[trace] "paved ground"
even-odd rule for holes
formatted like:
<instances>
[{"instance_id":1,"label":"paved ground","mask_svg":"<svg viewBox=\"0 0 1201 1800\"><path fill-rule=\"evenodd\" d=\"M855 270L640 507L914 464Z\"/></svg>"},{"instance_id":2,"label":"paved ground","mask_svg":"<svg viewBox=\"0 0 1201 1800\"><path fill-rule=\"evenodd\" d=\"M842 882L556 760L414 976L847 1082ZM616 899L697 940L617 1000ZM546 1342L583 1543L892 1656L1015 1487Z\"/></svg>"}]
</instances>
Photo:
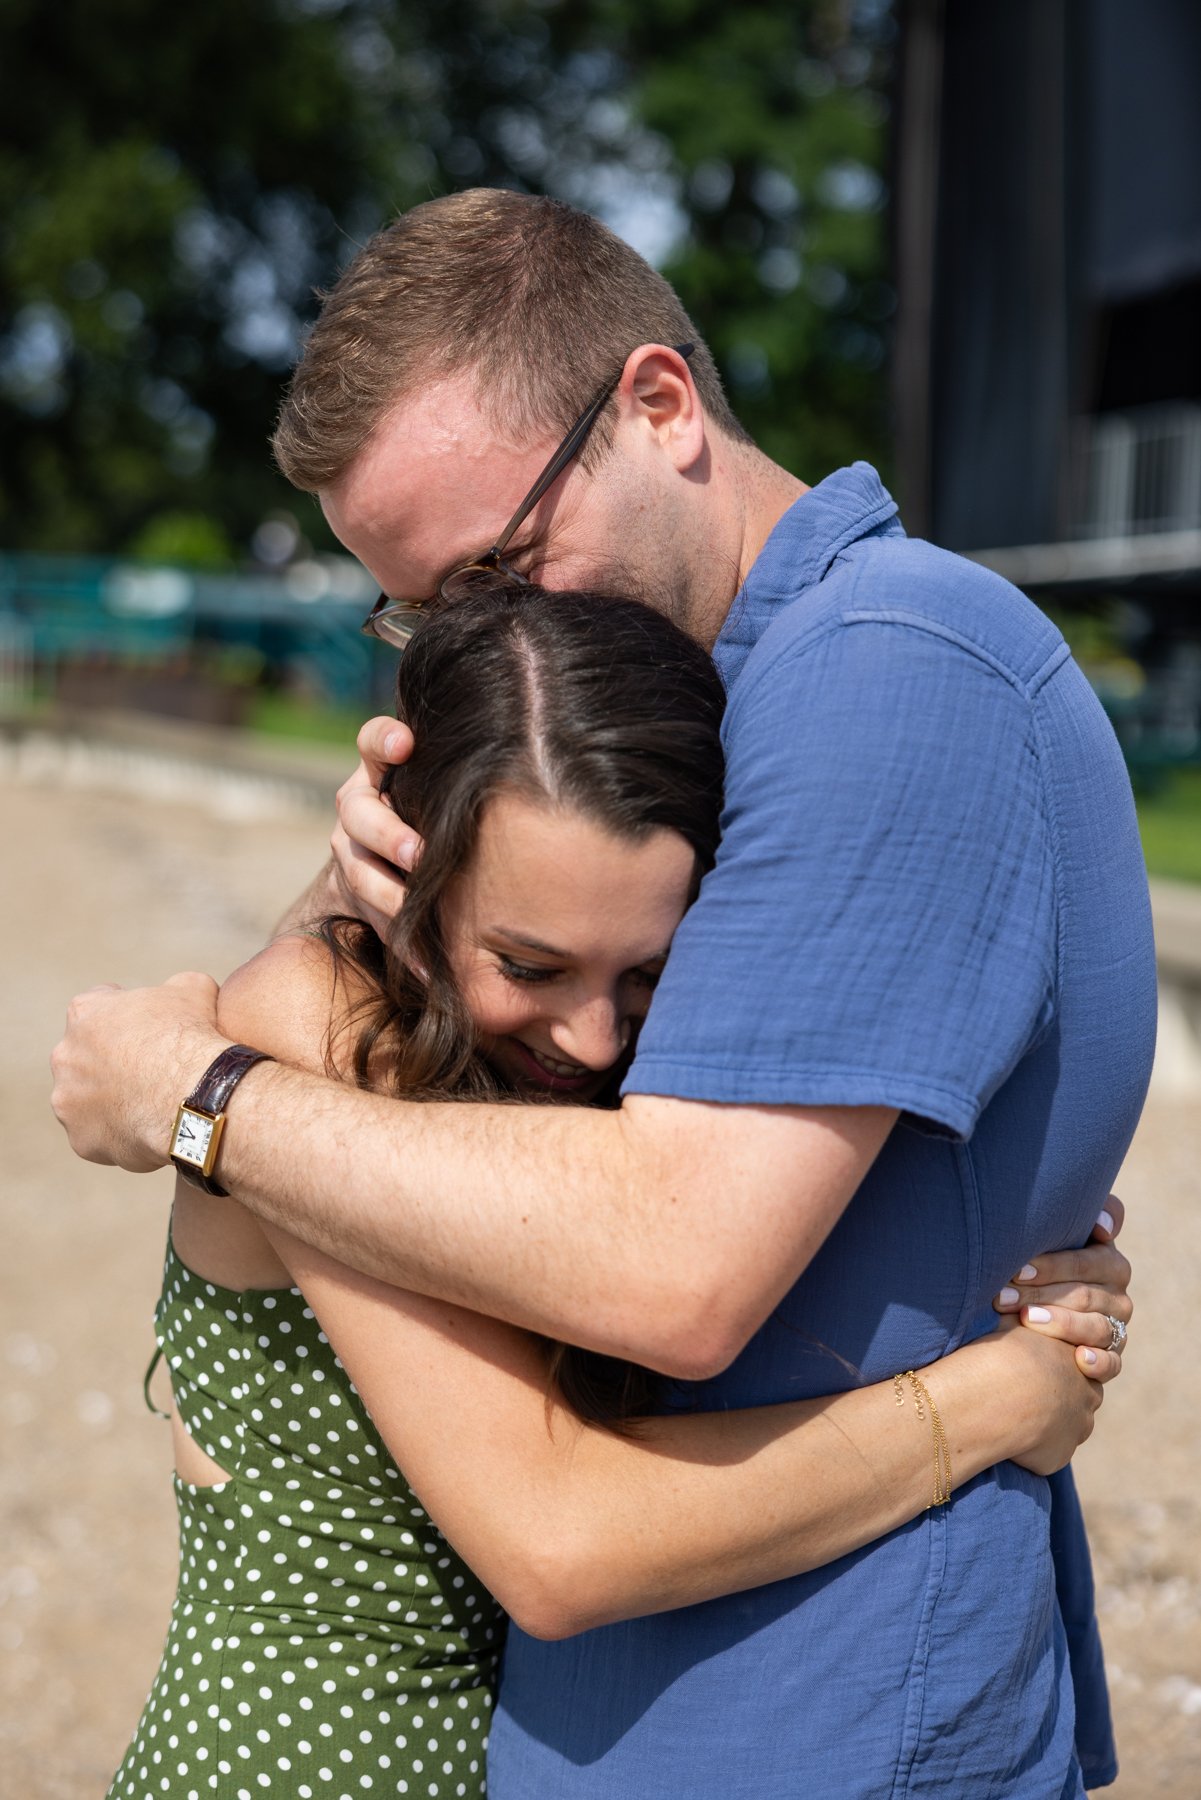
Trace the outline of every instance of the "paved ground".
<instances>
[{"instance_id":1,"label":"paved ground","mask_svg":"<svg viewBox=\"0 0 1201 1800\"><path fill-rule=\"evenodd\" d=\"M45 1059L70 993L100 977L133 983L189 966L221 973L249 954L324 854L324 827L316 817L264 823L212 819L185 790L154 802L108 792L56 791L0 779L0 832L8 875L0 920L5 1004L0 1022L4 1253L0 1269L0 1793L16 1800L90 1800L103 1794L156 1665L173 1583L174 1540L165 1428L143 1411L140 1390L165 1228L167 1178L134 1179L74 1163L46 1107ZM1112 1794L1123 1800L1196 1800L1201 1790L1201 1448L1196 1425L1196 1297L1201 1292L1200 1107L1166 1100L1150 1108L1119 1186L1132 1211L1126 1242L1137 1263L1139 1308L1129 1365L1078 1465L1096 1551L1124 1774ZM1021 1605L1021 1570L1014 1570L1014 1605Z\"/></svg>"}]
</instances>

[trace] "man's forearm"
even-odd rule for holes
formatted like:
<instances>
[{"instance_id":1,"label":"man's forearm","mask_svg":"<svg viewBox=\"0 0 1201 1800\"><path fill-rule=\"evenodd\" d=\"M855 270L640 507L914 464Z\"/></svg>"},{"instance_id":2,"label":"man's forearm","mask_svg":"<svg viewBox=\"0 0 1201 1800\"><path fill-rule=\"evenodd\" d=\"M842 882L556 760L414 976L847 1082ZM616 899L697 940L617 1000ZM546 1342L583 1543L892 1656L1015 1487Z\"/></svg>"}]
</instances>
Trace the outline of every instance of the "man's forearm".
<instances>
[{"instance_id":1,"label":"man's forearm","mask_svg":"<svg viewBox=\"0 0 1201 1800\"><path fill-rule=\"evenodd\" d=\"M678 1271L691 1261L692 1208L661 1203L658 1170L624 1114L576 1108L417 1104L377 1096L277 1065L262 1065L244 1080L232 1105L222 1150L221 1179L253 1212L368 1274L588 1347L680 1368L680 1333L687 1330L688 1296L681 1293Z\"/></svg>"},{"instance_id":2,"label":"man's forearm","mask_svg":"<svg viewBox=\"0 0 1201 1800\"><path fill-rule=\"evenodd\" d=\"M887 1108L723 1106L636 1095L615 1114L574 1107L419 1104L383 1098L281 1063L254 1066L233 1096L217 1174L252 1210L370 1275L681 1377L713 1373L734 1357L806 1267L859 1185L896 1119ZM152 989L94 988L72 1000L66 1033L52 1055L54 1108L77 1155L139 1172L163 1166L179 1101L234 1036L310 1067L329 1020L329 967L323 958L307 1005L280 998L275 976L312 940L285 937L255 960L258 1004L227 1005L209 977L183 973ZM1118 1267L1084 1267L1085 1252L1039 1260L1047 1299L1127 1318L1129 1266L1112 1250ZM1112 1323L1105 1317L1100 1336L1057 1332L1080 1344L1108 1344ZM1039 1284L1025 1298L1045 1298Z\"/></svg>"},{"instance_id":3,"label":"man's forearm","mask_svg":"<svg viewBox=\"0 0 1201 1800\"><path fill-rule=\"evenodd\" d=\"M421 1104L384 1098L279 1063L254 1066L232 1097L217 1178L255 1211L369 1274L682 1377L711 1375L734 1358L806 1267L856 1190L892 1127L896 1114L882 1107L756 1107L634 1096L615 1113L568 1106ZM323 962L318 1018L308 1002L289 1032L276 1004L216 1006L216 986L206 976L180 975L157 989L90 991L71 1002L66 1035L54 1053L54 1107L78 1155L140 1171L163 1165L179 1101L233 1038L302 1062L329 1024L329 971ZM283 939L264 957L284 961L301 939Z\"/></svg>"},{"instance_id":4,"label":"man's forearm","mask_svg":"<svg viewBox=\"0 0 1201 1800\"><path fill-rule=\"evenodd\" d=\"M221 1150L220 1178L251 1210L366 1273L610 1355L630 1358L682 1378L703 1378L725 1368L789 1290L855 1192L896 1118L887 1108L726 1108L638 1095L614 1113L580 1107L417 1103L383 1097L276 1065L253 1068L235 1097Z\"/></svg>"}]
</instances>

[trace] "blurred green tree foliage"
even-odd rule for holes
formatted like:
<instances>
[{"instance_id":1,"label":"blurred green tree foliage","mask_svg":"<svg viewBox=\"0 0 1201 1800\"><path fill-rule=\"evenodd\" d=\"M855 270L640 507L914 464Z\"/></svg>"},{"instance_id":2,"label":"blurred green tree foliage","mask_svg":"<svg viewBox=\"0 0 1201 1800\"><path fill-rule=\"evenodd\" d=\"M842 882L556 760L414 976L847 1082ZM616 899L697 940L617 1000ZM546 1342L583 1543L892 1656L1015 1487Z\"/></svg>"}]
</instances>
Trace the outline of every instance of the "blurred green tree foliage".
<instances>
[{"instance_id":1,"label":"blurred green tree foliage","mask_svg":"<svg viewBox=\"0 0 1201 1800\"><path fill-rule=\"evenodd\" d=\"M891 306L882 221L887 104L894 26L888 0L460 0L206 0L202 6L163 7L161 0L0 0L0 545L62 550L143 547L159 515L209 517L212 542L246 546L261 518L287 501L265 447L280 386L314 299L367 234L395 211L437 193L487 182L554 192L600 212L663 265L714 346L738 411L771 454L812 479L854 454L886 459L885 336Z\"/></svg>"}]
</instances>

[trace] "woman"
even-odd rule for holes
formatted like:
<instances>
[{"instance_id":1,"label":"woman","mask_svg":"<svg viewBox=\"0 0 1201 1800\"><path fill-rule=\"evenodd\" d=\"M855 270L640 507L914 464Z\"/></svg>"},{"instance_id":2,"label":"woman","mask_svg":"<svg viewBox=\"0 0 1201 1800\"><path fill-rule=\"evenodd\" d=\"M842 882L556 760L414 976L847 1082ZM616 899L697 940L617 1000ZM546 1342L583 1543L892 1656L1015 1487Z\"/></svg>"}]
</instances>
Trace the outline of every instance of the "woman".
<instances>
[{"instance_id":1,"label":"woman","mask_svg":"<svg viewBox=\"0 0 1201 1800\"><path fill-rule=\"evenodd\" d=\"M162 1667L111 1795L479 1795L504 1606L529 1630L549 1637L734 1591L822 1565L909 1520L955 1482L1009 1456L1042 1473L1060 1466L1088 1430L1099 1393L1061 1347L1016 1329L955 1353L911 1387L889 1383L822 1401L699 1415L648 1372L537 1339L511 1326L378 1284L253 1221L235 1201L178 1191L157 1330L172 1371L181 1543L180 1587ZM397 698L419 749L394 779L393 800L426 843L392 942L384 948L349 920L329 922L324 939L283 938L233 977L221 994L223 1028L284 1059L408 1094L603 1103L613 1094L674 930L717 846L722 689L707 657L662 617L630 602L526 589L487 589L425 626L401 665ZM1105 1353L1084 1352L1102 1377L1117 1366ZM936 1463L940 1421L950 1466Z\"/></svg>"}]
</instances>

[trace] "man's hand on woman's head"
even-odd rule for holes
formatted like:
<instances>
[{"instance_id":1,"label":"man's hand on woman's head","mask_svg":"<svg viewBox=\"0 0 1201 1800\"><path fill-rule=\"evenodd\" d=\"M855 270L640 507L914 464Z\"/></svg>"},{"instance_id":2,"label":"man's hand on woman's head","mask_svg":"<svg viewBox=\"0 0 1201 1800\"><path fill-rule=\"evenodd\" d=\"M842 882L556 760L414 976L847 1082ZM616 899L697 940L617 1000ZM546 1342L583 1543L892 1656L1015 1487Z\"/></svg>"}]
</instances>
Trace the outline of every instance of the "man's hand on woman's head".
<instances>
[{"instance_id":1,"label":"man's hand on woman's head","mask_svg":"<svg viewBox=\"0 0 1201 1800\"><path fill-rule=\"evenodd\" d=\"M133 1172L147 1172L167 1162L171 1129L179 1102L191 1091L209 1064L228 1045L216 1025L217 984L205 974L176 974L160 987L125 990L111 985L92 988L70 1002L65 1034L50 1056L54 1082L51 1104L76 1154L91 1162L119 1165Z\"/></svg>"},{"instance_id":2,"label":"man's hand on woman's head","mask_svg":"<svg viewBox=\"0 0 1201 1800\"><path fill-rule=\"evenodd\" d=\"M413 750L412 732L394 718L376 717L363 726L357 740L361 761L355 773L344 783L337 796L338 820L330 839L340 905L383 935L404 902L404 872L412 868L420 851L420 838L379 794L379 785L388 767L405 762Z\"/></svg>"},{"instance_id":3,"label":"man's hand on woman's head","mask_svg":"<svg viewBox=\"0 0 1201 1800\"><path fill-rule=\"evenodd\" d=\"M1113 1347L1113 1319L1128 1325L1133 1309L1128 1290L1132 1266L1113 1243L1124 1224L1125 1210L1121 1200L1111 1195L1101 1212L1089 1242L1084 1248L1043 1254L1014 1274L1013 1284L1004 1288L994 1301L994 1309L1005 1315L1019 1314L1024 1326L1077 1347L1076 1360L1080 1369L1094 1380L1107 1381L1121 1371L1121 1346Z\"/></svg>"}]
</instances>

